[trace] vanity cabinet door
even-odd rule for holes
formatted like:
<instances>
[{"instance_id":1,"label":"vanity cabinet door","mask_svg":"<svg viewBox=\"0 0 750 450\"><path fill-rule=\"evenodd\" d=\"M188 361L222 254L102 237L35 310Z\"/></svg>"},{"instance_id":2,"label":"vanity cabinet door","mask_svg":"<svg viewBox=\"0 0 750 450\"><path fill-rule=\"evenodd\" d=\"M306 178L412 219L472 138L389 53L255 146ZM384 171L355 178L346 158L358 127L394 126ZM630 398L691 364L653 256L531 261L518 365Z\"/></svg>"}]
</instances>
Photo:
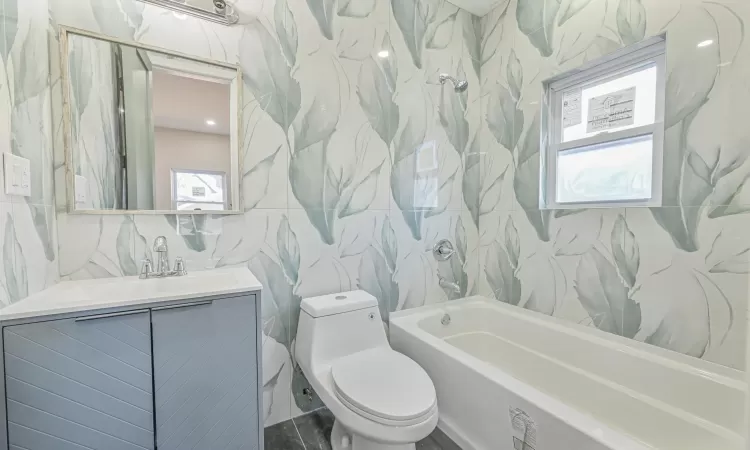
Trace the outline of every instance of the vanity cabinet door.
<instances>
[{"instance_id":1,"label":"vanity cabinet door","mask_svg":"<svg viewBox=\"0 0 750 450\"><path fill-rule=\"evenodd\" d=\"M256 306L253 295L206 302L200 302L152 310L152 322L155 376L156 439L158 450L228 449L259 450L259 423Z\"/></svg>"},{"instance_id":2,"label":"vanity cabinet door","mask_svg":"<svg viewBox=\"0 0 750 450\"><path fill-rule=\"evenodd\" d=\"M10 450L133 450L154 449L154 430L151 343L149 310L58 320L5 327L3 331L9 444Z\"/></svg>"}]
</instances>

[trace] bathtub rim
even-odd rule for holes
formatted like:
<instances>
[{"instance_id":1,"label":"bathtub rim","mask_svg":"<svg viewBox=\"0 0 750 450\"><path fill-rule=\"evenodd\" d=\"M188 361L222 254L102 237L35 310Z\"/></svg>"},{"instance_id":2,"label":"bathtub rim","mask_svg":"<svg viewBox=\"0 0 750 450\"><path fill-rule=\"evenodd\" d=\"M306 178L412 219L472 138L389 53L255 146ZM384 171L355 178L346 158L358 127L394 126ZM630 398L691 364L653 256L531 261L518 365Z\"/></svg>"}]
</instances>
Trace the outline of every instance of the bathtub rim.
<instances>
[{"instance_id":1,"label":"bathtub rim","mask_svg":"<svg viewBox=\"0 0 750 450\"><path fill-rule=\"evenodd\" d=\"M656 363L665 363L679 370L686 370L700 376L747 391L743 373L730 368L666 350L599 330L568 323L562 320L529 311L481 296L473 296L468 298L391 313L390 333L401 333L419 341L457 361L489 381L500 384L520 398L539 407L543 405L546 412L566 425L578 430L600 444L619 450L655 450L653 446L621 431L615 429L566 404L560 400L510 375L499 368L459 349L454 347L441 338L422 328L419 323L430 317L463 307L488 307L500 310L504 313L564 332L568 332L579 338L591 341L605 339L607 344L632 354L637 357L646 357ZM456 427L441 418L440 423L461 438ZM715 366L725 373L718 373L707 369Z\"/></svg>"},{"instance_id":2,"label":"bathtub rim","mask_svg":"<svg viewBox=\"0 0 750 450\"><path fill-rule=\"evenodd\" d=\"M419 326L421 321L438 313L448 313L460 307L488 307L499 310L511 316L573 335L578 338L600 345L603 340L619 351L676 369L681 370L742 391L747 395L748 389L745 373L737 369L665 349L649 344L613 334L591 327L583 326L558 318L531 311L482 296L473 296L465 298L391 313L390 323L403 324L413 326L428 335L442 340Z\"/></svg>"}]
</instances>

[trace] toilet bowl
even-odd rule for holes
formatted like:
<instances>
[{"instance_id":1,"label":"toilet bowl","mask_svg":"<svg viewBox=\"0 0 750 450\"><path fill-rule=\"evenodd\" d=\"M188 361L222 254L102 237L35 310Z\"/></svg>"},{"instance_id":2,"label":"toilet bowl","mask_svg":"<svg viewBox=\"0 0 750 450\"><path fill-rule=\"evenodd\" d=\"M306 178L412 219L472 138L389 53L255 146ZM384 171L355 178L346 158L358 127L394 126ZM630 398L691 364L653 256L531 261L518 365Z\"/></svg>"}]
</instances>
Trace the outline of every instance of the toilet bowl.
<instances>
[{"instance_id":1,"label":"toilet bowl","mask_svg":"<svg viewBox=\"0 0 750 450\"><path fill-rule=\"evenodd\" d=\"M387 339L376 298L363 291L353 291L344 293L303 299L302 303L295 350L295 356L308 381L336 419L330 440L334 450L414 450L416 442L428 436L437 425L438 411L435 388L427 373L413 360L391 349Z\"/></svg>"}]
</instances>

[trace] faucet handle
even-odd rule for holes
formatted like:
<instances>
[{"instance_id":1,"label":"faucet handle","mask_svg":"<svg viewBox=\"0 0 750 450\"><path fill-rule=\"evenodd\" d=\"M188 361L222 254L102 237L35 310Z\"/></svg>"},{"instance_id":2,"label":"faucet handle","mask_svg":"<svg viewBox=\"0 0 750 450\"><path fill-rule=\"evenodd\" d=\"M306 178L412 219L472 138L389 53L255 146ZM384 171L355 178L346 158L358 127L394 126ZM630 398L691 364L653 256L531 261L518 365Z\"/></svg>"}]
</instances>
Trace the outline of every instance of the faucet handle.
<instances>
[{"instance_id":1,"label":"faucet handle","mask_svg":"<svg viewBox=\"0 0 750 450\"><path fill-rule=\"evenodd\" d=\"M185 268L185 263L183 258L178 256L175 260L174 271L175 275L179 276L183 276L188 274Z\"/></svg>"},{"instance_id":2,"label":"faucet handle","mask_svg":"<svg viewBox=\"0 0 750 450\"><path fill-rule=\"evenodd\" d=\"M451 241L447 239L443 239L438 241L433 248L433 253L436 260L440 262L449 260L453 256L455 252L454 247Z\"/></svg>"},{"instance_id":3,"label":"faucet handle","mask_svg":"<svg viewBox=\"0 0 750 450\"><path fill-rule=\"evenodd\" d=\"M147 279L153 272L153 265L151 260L149 259L144 259L142 263L142 266L139 278L142 279Z\"/></svg>"}]
</instances>

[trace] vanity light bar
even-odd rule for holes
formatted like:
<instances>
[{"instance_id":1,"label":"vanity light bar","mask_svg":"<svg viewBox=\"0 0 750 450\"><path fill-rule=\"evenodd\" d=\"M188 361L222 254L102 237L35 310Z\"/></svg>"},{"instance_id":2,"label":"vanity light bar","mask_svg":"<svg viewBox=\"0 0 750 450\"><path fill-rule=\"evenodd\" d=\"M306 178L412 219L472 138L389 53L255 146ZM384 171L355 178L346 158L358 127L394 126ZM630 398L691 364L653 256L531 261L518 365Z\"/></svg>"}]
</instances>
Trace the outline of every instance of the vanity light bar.
<instances>
[{"instance_id":1,"label":"vanity light bar","mask_svg":"<svg viewBox=\"0 0 750 450\"><path fill-rule=\"evenodd\" d=\"M178 12L191 15L200 18L226 25L231 25L237 23L239 19L238 15L233 11L227 14L214 12L209 11L183 3L179 0L140 0L144 2L152 4ZM226 11L231 11L232 9L231 5L227 5Z\"/></svg>"}]
</instances>

